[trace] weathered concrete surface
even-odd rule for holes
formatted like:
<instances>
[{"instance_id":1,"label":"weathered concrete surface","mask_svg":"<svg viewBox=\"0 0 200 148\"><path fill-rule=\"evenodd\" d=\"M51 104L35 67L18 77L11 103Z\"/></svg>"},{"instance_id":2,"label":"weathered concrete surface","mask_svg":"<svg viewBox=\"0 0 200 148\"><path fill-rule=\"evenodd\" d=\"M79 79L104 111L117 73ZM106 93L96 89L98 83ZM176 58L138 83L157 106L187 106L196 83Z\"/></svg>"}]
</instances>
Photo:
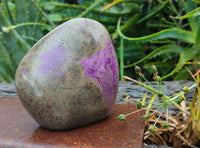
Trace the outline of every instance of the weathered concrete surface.
<instances>
[{"instance_id":1,"label":"weathered concrete surface","mask_svg":"<svg viewBox=\"0 0 200 148\"><path fill-rule=\"evenodd\" d=\"M9 84L5 83L0 83L0 97L10 97L17 98L18 96L16 92L15 85L12 83Z\"/></svg>"},{"instance_id":2,"label":"weathered concrete surface","mask_svg":"<svg viewBox=\"0 0 200 148\"><path fill-rule=\"evenodd\" d=\"M125 103L125 101L123 97L124 94L128 94L129 95L134 99L138 99L142 97L142 94L146 93L144 92L149 92L146 89L140 86L139 86L132 82L125 82L127 83L120 82L119 85L118 93L116 103ZM190 86L195 83L192 81L165 81L161 83L163 84L162 85L166 95L172 95L173 93L177 93L182 90L183 87L186 86ZM157 84L154 82L151 83L153 87L158 88Z\"/></svg>"},{"instance_id":3,"label":"weathered concrete surface","mask_svg":"<svg viewBox=\"0 0 200 148\"><path fill-rule=\"evenodd\" d=\"M134 99L138 99L142 97L142 93L143 94L148 91L144 88L135 84L135 83L127 81L126 83L120 82L116 101L117 104L125 104L126 102L124 97L123 96L124 94L128 94L129 95ZM180 91L181 91L184 86L190 86L195 83L192 81L164 81L163 83L162 81L163 88L165 92L165 94L170 96L171 95ZM0 97L18 97L17 93L16 92L14 84L12 84L0 83ZM174 106L170 106L170 110L171 109L169 113L173 114L176 109ZM151 83L153 87L158 88L156 83L154 82ZM192 94L190 94L188 96L190 100L192 98Z\"/></svg>"},{"instance_id":4,"label":"weathered concrete surface","mask_svg":"<svg viewBox=\"0 0 200 148\"><path fill-rule=\"evenodd\" d=\"M116 103L125 103L125 101L123 97L124 94L129 94L131 97L136 99L141 98L142 95L140 94L147 92L145 89L140 86L137 85L132 82L128 82L128 80L126 83L120 82L119 85L118 93ZM162 82L164 90L166 95L170 95L176 92L179 92L185 86L189 86L195 83L192 81L165 81L163 82ZM0 97L18 97L15 87L13 83L9 84L5 83L0 83ZM157 88L157 86L155 82L153 82L152 85Z\"/></svg>"},{"instance_id":5,"label":"weathered concrete surface","mask_svg":"<svg viewBox=\"0 0 200 148\"><path fill-rule=\"evenodd\" d=\"M120 82L119 84L119 88L117 97L116 102L117 103L121 104L122 103L126 103L125 98L124 99L123 95L126 94L130 95L133 100L142 98L142 94L147 93L150 95L150 93L144 88L135 84L132 82L125 82L127 83ZM171 96L172 94L180 92L184 86L188 86L188 87L194 84L194 82L192 81L163 81L162 84L164 91L166 95ZM174 115L175 114L176 114L178 110L177 109L175 106L171 105L169 105L169 113ZM159 90L157 85L156 82L153 82L151 83L154 88L158 88L156 89ZM192 98L192 93L188 94L187 95L190 101Z\"/></svg>"}]
</instances>

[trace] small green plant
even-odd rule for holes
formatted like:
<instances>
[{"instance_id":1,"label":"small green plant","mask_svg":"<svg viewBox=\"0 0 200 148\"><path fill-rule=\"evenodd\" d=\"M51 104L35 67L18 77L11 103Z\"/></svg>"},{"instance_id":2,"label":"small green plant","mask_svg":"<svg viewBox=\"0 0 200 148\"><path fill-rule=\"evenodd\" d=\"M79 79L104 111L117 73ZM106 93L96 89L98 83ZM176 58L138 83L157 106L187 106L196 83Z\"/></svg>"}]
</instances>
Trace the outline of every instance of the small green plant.
<instances>
[{"instance_id":1,"label":"small green plant","mask_svg":"<svg viewBox=\"0 0 200 148\"><path fill-rule=\"evenodd\" d=\"M173 135L177 141L173 144L169 142L162 143L164 144L168 143L174 146L180 144L179 140L186 144L191 145L196 145L200 137L200 103L199 99L200 93L200 86L198 85L200 82L200 78L199 76L200 70L194 75L193 75L195 82L192 86L184 86L182 91L171 96L166 96L162 86L161 80L158 74L157 69L154 64L151 68L153 74L153 78L157 83L159 89L155 89L142 73L141 69L137 66L135 67L135 71L141 78L145 82L135 80L129 77L124 76L124 80L129 80L147 89L151 94L151 95L144 94L143 99L137 100L135 101L137 106L138 110L132 112L127 114L122 114L118 116L118 120L126 120L126 117L140 111L145 110L146 112L141 118L146 121L147 131L145 134L146 139L150 138L152 143L152 137L158 136L158 133L162 134L165 130L169 133L177 133ZM169 114L169 108L170 104L175 106L182 112L175 117ZM195 90L192 102L184 95L191 92L191 90ZM189 107L187 108L181 107L186 100ZM161 144L157 143L155 139L155 144ZM182 121L187 119L187 122ZM161 141L166 141L162 139ZM157 139L160 139L162 136Z\"/></svg>"},{"instance_id":2,"label":"small green plant","mask_svg":"<svg viewBox=\"0 0 200 148\"><path fill-rule=\"evenodd\" d=\"M125 68L129 68L143 62L144 67L149 67L152 63L160 67L164 67L162 71L162 79L165 79L174 76L175 72L179 74L174 79L187 79L188 77L184 75L185 71L181 68L189 61L193 61L199 55L200 51L200 20L199 13L200 7L195 3L190 0L185 1L177 1L177 5L179 5L178 11L173 4L171 10L176 12L177 17L167 16L172 22L164 21L168 24L175 24L155 33L148 35L140 37L129 37L123 33L120 26L121 18L119 19L117 27L118 33L121 39L122 40L131 42L137 44L146 44L150 43L150 46L154 49L150 53L137 61L135 61L131 64L127 64L124 66L121 65L121 72ZM169 64L172 59L179 62L175 64ZM167 7L166 5L169 1L162 2L163 6ZM157 60L151 63L151 60L154 58L160 59L159 61ZM120 46L125 52L123 45ZM120 62L124 63L122 57ZM123 44L123 42L119 43ZM167 69L169 69L168 71L167 73ZM169 2L172 3L172 1ZM161 18L164 19L166 18Z\"/></svg>"}]
</instances>

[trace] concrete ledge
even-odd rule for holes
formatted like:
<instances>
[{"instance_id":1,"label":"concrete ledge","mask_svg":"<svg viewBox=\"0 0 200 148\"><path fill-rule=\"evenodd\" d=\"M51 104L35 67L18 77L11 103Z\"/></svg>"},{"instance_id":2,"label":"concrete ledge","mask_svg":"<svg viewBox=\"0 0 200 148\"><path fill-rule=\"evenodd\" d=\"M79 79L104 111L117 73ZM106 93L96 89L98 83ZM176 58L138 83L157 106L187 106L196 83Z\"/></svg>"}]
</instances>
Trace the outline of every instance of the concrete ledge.
<instances>
[{"instance_id":1,"label":"concrete ledge","mask_svg":"<svg viewBox=\"0 0 200 148\"><path fill-rule=\"evenodd\" d=\"M0 98L0 130L1 128L0 137L0 147L5 148L9 147L10 148L55 148L76 147L93 148L91 147L118 148L130 148L141 148L142 146L144 127L144 121L140 118L145 112L139 112L131 116L127 117L128 119L126 122L120 121L116 118L119 114L124 113L128 113L136 110L136 107L132 105L122 104L116 104L113 109L109 117L106 118L99 122L95 123L89 125L84 127L71 130L63 131L52 131L41 128L31 117L25 110L22 105L18 98Z\"/></svg>"}]
</instances>

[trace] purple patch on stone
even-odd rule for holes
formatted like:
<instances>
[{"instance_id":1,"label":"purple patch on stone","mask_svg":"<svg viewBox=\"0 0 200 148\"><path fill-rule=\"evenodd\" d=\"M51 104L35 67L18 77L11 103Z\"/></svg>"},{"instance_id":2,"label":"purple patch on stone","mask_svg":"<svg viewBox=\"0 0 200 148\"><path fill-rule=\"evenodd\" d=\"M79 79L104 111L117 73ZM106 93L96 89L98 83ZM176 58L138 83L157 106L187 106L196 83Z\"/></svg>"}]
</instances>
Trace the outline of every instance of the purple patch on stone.
<instances>
[{"instance_id":1,"label":"purple patch on stone","mask_svg":"<svg viewBox=\"0 0 200 148\"><path fill-rule=\"evenodd\" d=\"M47 53L42 54L39 56L40 58L41 65L38 72L38 75L45 74L50 74L50 73L54 74L55 77L59 76L63 74L63 72L64 60L65 62L67 57L66 55L66 51L64 49L54 46L53 46L51 50Z\"/></svg>"},{"instance_id":2,"label":"purple patch on stone","mask_svg":"<svg viewBox=\"0 0 200 148\"><path fill-rule=\"evenodd\" d=\"M26 68L22 68L22 72L23 74L27 74L28 73L28 69Z\"/></svg>"},{"instance_id":3,"label":"purple patch on stone","mask_svg":"<svg viewBox=\"0 0 200 148\"><path fill-rule=\"evenodd\" d=\"M112 107L115 101L118 88L119 74L118 67L118 63L116 55L111 39L110 39L105 43L105 47L104 49L85 59L81 61L83 69L85 75L91 77L92 79L96 83L101 86L103 92L103 96L107 99L105 99L105 103L108 108Z\"/></svg>"}]
</instances>

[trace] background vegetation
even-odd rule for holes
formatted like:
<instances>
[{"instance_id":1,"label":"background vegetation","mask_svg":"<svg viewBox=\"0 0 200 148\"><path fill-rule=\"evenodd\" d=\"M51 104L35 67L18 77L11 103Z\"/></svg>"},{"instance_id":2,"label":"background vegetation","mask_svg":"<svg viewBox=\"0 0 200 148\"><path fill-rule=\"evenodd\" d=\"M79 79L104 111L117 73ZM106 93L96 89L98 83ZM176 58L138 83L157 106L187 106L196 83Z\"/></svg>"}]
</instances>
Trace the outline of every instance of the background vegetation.
<instances>
[{"instance_id":1,"label":"background vegetation","mask_svg":"<svg viewBox=\"0 0 200 148\"><path fill-rule=\"evenodd\" d=\"M151 71L148 70L151 65L155 65L159 70L161 76L166 80L182 80L189 79L190 75L185 70L184 65L187 65L189 69L193 72L194 67L192 63L198 58L200 50L200 21L199 17L200 13L199 2L198 0L113 0L42 0L0 0L0 82L13 82L16 69L20 61L29 49L44 35L60 24L72 18L81 17L85 17L97 20L106 26L113 40L121 66L121 76L125 75L137 78L133 70L135 65L140 65L146 73L151 79ZM121 16L121 22L118 21Z\"/></svg>"}]
</instances>

